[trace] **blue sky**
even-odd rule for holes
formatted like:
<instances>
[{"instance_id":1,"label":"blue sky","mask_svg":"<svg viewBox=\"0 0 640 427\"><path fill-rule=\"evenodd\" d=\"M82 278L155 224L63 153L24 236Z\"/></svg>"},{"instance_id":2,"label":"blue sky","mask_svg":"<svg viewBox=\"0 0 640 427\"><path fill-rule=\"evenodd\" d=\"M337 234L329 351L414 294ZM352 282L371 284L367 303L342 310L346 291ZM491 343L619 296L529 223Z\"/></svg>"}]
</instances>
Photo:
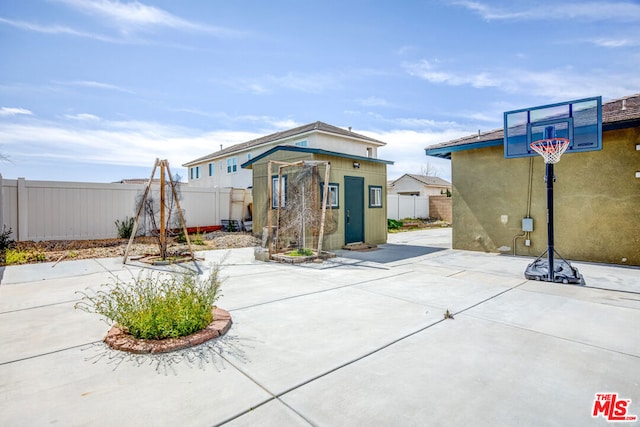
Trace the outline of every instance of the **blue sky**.
<instances>
[{"instance_id":1,"label":"blue sky","mask_svg":"<svg viewBox=\"0 0 640 427\"><path fill-rule=\"evenodd\" d=\"M629 1L477 1L433 0L421 1L309 0L195 1L149 0L138 2L102 0L3 0L0 4L0 153L8 159L0 162L2 177L12 179L112 182L125 178L148 178L155 158L168 159L174 172L187 177L181 164L229 145L318 120L383 140L389 145L379 150L379 157L396 162L388 171L390 180L406 173L419 173L426 164L446 180L450 178L449 162L424 156L425 146L478 132L502 127L503 111L599 95L604 101L640 92L640 3Z\"/></svg>"}]
</instances>

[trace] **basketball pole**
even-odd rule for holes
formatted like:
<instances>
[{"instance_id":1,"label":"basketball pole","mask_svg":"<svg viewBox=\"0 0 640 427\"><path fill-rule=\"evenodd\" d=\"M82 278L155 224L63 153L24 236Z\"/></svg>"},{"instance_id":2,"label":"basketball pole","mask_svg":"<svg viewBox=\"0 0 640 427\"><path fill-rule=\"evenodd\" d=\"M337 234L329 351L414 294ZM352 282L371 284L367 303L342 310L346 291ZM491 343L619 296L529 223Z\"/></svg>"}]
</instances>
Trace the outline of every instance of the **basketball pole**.
<instances>
[{"instance_id":1,"label":"basketball pole","mask_svg":"<svg viewBox=\"0 0 640 427\"><path fill-rule=\"evenodd\" d=\"M546 184L547 202L548 247L548 276L550 282L554 282L554 211L553 184L555 180L554 171L554 164L551 162L546 163L546 173L545 180ZM545 129L545 139L555 138L555 130L554 126L547 126Z\"/></svg>"}]
</instances>

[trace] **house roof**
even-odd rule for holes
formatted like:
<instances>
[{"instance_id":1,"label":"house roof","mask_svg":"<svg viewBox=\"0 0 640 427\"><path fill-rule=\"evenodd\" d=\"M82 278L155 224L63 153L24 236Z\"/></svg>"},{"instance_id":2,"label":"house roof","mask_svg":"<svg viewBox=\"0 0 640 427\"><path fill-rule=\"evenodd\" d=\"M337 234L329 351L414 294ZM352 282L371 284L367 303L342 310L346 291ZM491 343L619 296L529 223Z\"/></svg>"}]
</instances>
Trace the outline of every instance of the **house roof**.
<instances>
[{"instance_id":1,"label":"house roof","mask_svg":"<svg viewBox=\"0 0 640 427\"><path fill-rule=\"evenodd\" d=\"M351 129L348 130L319 121L272 134L242 143L236 144L186 163L181 166L186 167L206 161L216 159L227 155L254 147L275 142L296 136L301 136L313 132L320 132L334 134L364 141L380 146L386 145L386 143L351 131Z\"/></svg>"},{"instance_id":2,"label":"house roof","mask_svg":"<svg viewBox=\"0 0 640 427\"><path fill-rule=\"evenodd\" d=\"M602 104L602 115L603 131L627 128L631 127L640 126L640 93L632 95L607 102ZM432 156L450 159L452 152L486 147L504 145L504 129L501 128L482 133L475 134L441 143L430 146L424 149L427 155Z\"/></svg>"},{"instance_id":3,"label":"house roof","mask_svg":"<svg viewBox=\"0 0 640 427\"><path fill-rule=\"evenodd\" d=\"M451 187L451 183L441 178L433 176L427 176L416 174L405 174L400 177L390 182L390 185L393 185L400 180L406 177L408 177L420 182L421 184L429 186L446 187Z\"/></svg>"},{"instance_id":4,"label":"house roof","mask_svg":"<svg viewBox=\"0 0 640 427\"><path fill-rule=\"evenodd\" d=\"M251 169L253 164L258 161L278 151L284 151L316 154L351 159L349 160L366 161L375 163L392 164L395 162L379 159L353 155L325 150L303 147L283 145L273 147L273 148L246 162L241 165L242 168Z\"/></svg>"},{"instance_id":5,"label":"house roof","mask_svg":"<svg viewBox=\"0 0 640 427\"><path fill-rule=\"evenodd\" d=\"M129 184L148 184L149 180L149 178L129 178L127 179L123 179L119 181L118 181L114 183ZM156 178L155 178L151 181L155 184L156 183L160 183L160 179Z\"/></svg>"}]
</instances>

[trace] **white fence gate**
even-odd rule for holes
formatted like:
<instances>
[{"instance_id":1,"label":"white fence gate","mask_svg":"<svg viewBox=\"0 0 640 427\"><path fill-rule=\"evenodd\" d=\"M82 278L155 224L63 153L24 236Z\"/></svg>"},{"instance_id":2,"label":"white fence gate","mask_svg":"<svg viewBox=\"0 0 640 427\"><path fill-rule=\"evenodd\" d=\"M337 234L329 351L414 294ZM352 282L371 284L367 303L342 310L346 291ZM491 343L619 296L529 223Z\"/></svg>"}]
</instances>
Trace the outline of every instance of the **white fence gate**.
<instances>
[{"instance_id":1,"label":"white fence gate","mask_svg":"<svg viewBox=\"0 0 640 427\"><path fill-rule=\"evenodd\" d=\"M0 175L0 223L12 230L12 239L22 241L97 239L118 237L115 221L136 216L136 201L140 199L146 188L146 184L111 184L43 181L28 181L22 178L16 180L4 179ZM247 211L246 207L251 201L251 190L224 188L190 187L184 183L180 185L180 204L184 214L187 227L219 225L222 219L244 220ZM152 187L152 197L159 201L159 185L155 183ZM244 193L240 199L239 192Z\"/></svg>"},{"instance_id":2,"label":"white fence gate","mask_svg":"<svg viewBox=\"0 0 640 427\"><path fill-rule=\"evenodd\" d=\"M429 218L429 197L424 197L394 194L387 194L387 218L397 220L405 218Z\"/></svg>"}]
</instances>

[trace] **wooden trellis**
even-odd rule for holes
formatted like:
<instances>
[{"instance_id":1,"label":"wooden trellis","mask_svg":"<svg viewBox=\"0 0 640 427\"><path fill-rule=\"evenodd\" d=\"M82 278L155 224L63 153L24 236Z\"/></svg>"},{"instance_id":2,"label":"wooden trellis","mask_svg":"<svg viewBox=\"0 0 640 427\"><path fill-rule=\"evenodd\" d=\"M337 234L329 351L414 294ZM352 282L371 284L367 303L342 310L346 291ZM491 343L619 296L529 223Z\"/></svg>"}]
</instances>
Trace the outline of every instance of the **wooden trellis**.
<instances>
[{"instance_id":1,"label":"wooden trellis","mask_svg":"<svg viewBox=\"0 0 640 427\"><path fill-rule=\"evenodd\" d=\"M160 218L159 243L160 255L164 260L166 257L166 229L165 212L166 208L165 197L166 195L165 188L167 184L166 177L168 174L169 183L176 205L183 233L186 239L192 261L195 261L195 257L190 240L185 222L179 202L173 179L170 170L169 161L156 159L150 178L148 182L142 199L138 208L130 238L123 257L123 264L126 263L129 251L135 237L139 223L140 216L150 192L153 181L157 168L160 168Z\"/></svg>"},{"instance_id":2,"label":"wooden trellis","mask_svg":"<svg viewBox=\"0 0 640 427\"><path fill-rule=\"evenodd\" d=\"M278 202L276 212L276 225L274 233L273 220L273 213L272 174L274 165L278 166L278 197L284 199L282 174L282 170L287 167L296 167L325 165L325 174L321 207L321 215L317 249L318 256L322 253L322 245L324 234L326 214L326 210L329 187L330 167L330 162L326 161L300 161L292 163L271 160L268 163L267 177L268 181L267 190L268 194L267 229L270 237L268 242L269 258L273 255L274 251L277 250L277 243L279 235L279 227L282 204L280 199Z\"/></svg>"}]
</instances>

